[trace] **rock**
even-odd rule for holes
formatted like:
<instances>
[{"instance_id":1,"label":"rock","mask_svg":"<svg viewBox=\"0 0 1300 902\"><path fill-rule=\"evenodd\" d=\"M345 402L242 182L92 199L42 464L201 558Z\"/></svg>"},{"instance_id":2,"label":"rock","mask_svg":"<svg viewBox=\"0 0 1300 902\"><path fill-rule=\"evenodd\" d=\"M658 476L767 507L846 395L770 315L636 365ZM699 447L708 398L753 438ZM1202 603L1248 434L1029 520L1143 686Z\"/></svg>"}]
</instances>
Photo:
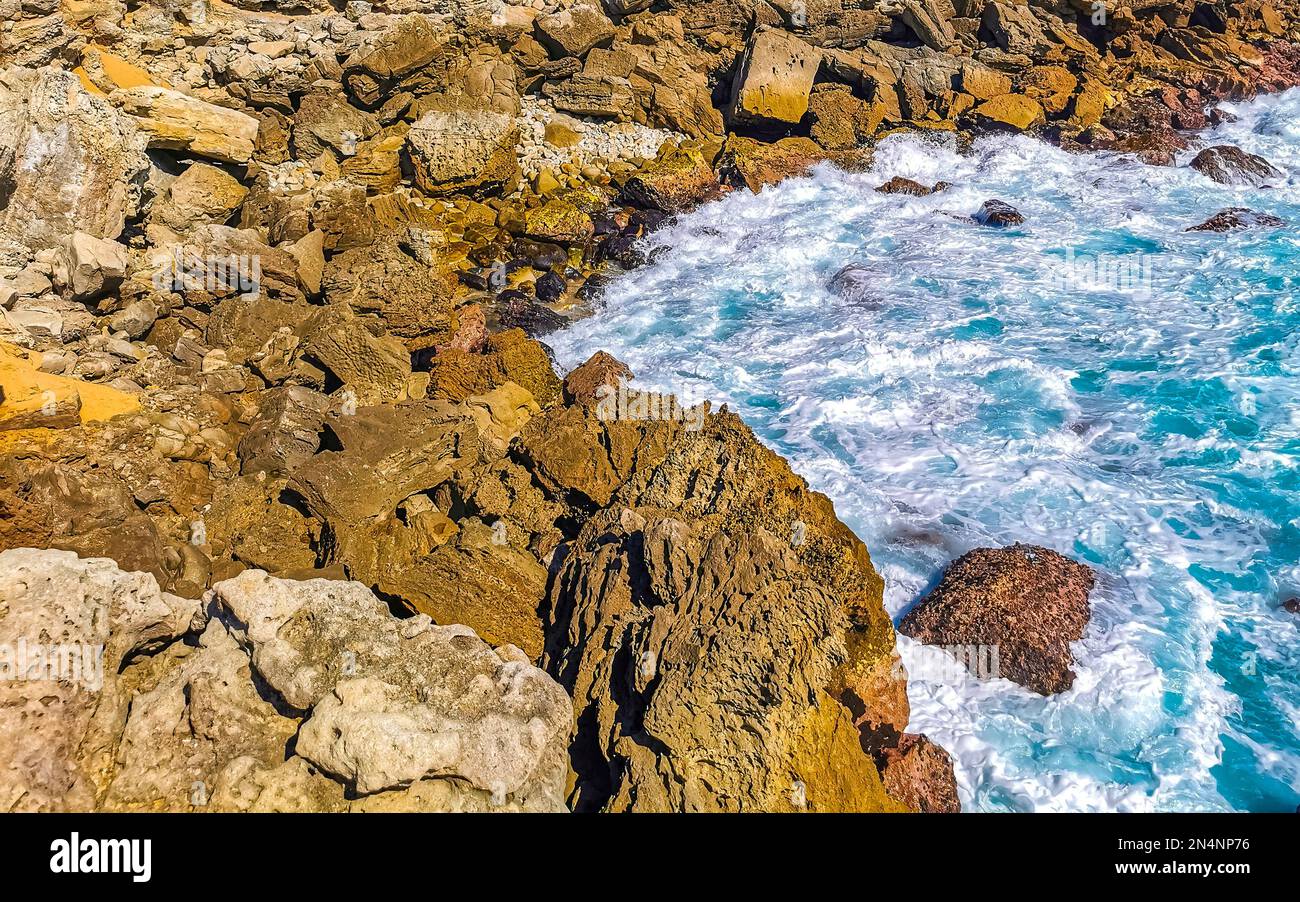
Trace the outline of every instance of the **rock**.
<instances>
[{"instance_id":1,"label":"rock","mask_svg":"<svg viewBox=\"0 0 1300 902\"><path fill-rule=\"evenodd\" d=\"M730 116L735 123L759 126L785 126L797 124L808 110L810 93L821 61L821 52L787 32L764 28L755 31L749 42L734 82Z\"/></svg>"},{"instance_id":2,"label":"rock","mask_svg":"<svg viewBox=\"0 0 1300 902\"><path fill-rule=\"evenodd\" d=\"M949 185L944 182L938 182L932 187L927 187L910 179L899 176L895 176L875 189L878 193L889 194L903 194L913 196L926 196L946 189Z\"/></svg>"},{"instance_id":3,"label":"rock","mask_svg":"<svg viewBox=\"0 0 1300 902\"><path fill-rule=\"evenodd\" d=\"M356 154L359 143L370 140L380 129L374 116L357 109L348 103L345 97L331 92L310 93L302 99L293 120L293 151L298 159L311 161L327 150L337 158L347 158Z\"/></svg>"},{"instance_id":4,"label":"rock","mask_svg":"<svg viewBox=\"0 0 1300 902\"><path fill-rule=\"evenodd\" d=\"M139 126L148 136L148 146L177 151L227 163L242 164L248 162L253 153L259 130L258 120L244 113L212 104L167 88L143 86L115 91L110 96L111 101L133 117Z\"/></svg>"},{"instance_id":5,"label":"rock","mask_svg":"<svg viewBox=\"0 0 1300 902\"><path fill-rule=\"evenodd\" d=\"M149 165L145 151L146 139L130 118L121 115L105 100L91 94L73 74L53 69L30 70L10 69L0 73L0 185L4 185L5 202L0 210L0 239L13 240L34 249L55 248L77 231L100 239L115 239L122 233L127 217L134 215L139 205L140 189Z\"/></svg>"},{"instance_id":6,"label":"rock","mask_svg":"<svg viewBox=\"0 0 1300 902\"><path fill-rule=\"evenodd\" d=\"M364 405L393 402L405 396L407 383L411 373L410 354L400 340L384 334L376 335L362 325L347 305L329 305L313 315L303 324L301 349L304 354L335 377L341 385L341 391L348 392L356 404Z\"/></svg>"},{"instance_id":7,"label":"rock","mask_svg":"<svg viewBox=\"0 0 1300 902\"><path fill-rule=\"evenodd\" d=\"M987 66L972 60L966 60L961 63L960 74L960 89L980 101L988 101L997 97L1011 94L1013 85L1011 78Z\"/></svg>"},{"instance_id":8,"label":"rock","mask_svg":"<svg viewBox=\"0 0 1300 902\"><path fill-rule=\"evenodd\" d=\"M516 290L508 290L498 295L497 301L499 306L498 319L502 327L510 329L519 328L532 337L538 337L563 328L567 323L566 318L538 302L523 292Z\"/></svg>"},{"instance_id":9,"label":"rock","mask_svg":"<svg viewBox=\"0 0 1300 902\"><path fill-rule=\"evenodd\" d=\"M621 382L630 382L633 378L632 372L625 364L603 351L598 351L584 363L569 373L563 381L563 396L566 404L592 405L609 394L601 389L617 389Z\"/></svg>"},{"instance_id":10,"label":"rock","mask_svg":"<svg viewBox=\"0 0 1300 902\"><path fill-rule=\"evenodd\" d=\"M573 203L559 198L553 198L539 206L528 209L524 214L521 235L526 239L538 242L566 245L578 245L590 239L595 231L589 215Z\"/></svg>"},{"instance_id":11,"label":"rock","mask_svg":"<svg viewBox=\"0 0 1300 902\"><path fill-rule=\"evenodd\" d=\"M866 695L858 675L892 648L888 619L877 613L880 584L861 545L835 520L827 500L812 494L729 413L708 418L699 432L667 423L601 422L594 411L575 407L530 422L516 446L544 486L554 479L581 491L605 508L591 517L568 548L550 591L547 668L574 691L578 734L573 747L577 810L695 811L902 810L886 793L851 715L830 686L833 671ZM621 481L619 460L635 459L639 473L633 481Z\"/></svg>"},{"instance_id":12,"label":"rock","mask_svg":"<svg viewBox=\"0 0 1300 902\"><path fill-rule=\"evenodd\" d=\"M778 184L787 178L805 175L815 164L827 158L825 152L809 138L790 137L769 144L738 136L731 136L728 140L717 162L717 170L721 178L729 185L748 188L751 192L758 193L766 186Z\"/></svg>"},{"instance_id":13,"label":"rock","mask_svg":"<svg viewBox=\"0 0 1300 902\"><path fill-rule=\"evenodd\" d=\"M983 26L1002 49L1012 53L1028 55L1035 58L1051 46L1038 19L1035 9L1029 6L993 0L986 5L983 14Z\"/></svg>"},{"instance_id":14,"label":"rock","mask_svg":"<svg viewBox=\"0 0 1300 902\"><path fill-rule=\"evenodd\" d=\"M394 21L376 37L352 52L342 65L342 74L345 85L362 104L372 107L381 101L397 82L431 63L444 49L446 35L435 19L421 14L410 14Z\"/></svg>"},{"instance_id":15,"label":"rock","mask_svg":"<svg viewBox=\"0 0 1300 902\"><path fill-rule=\"evenodd\" d=\"M961 811L951 758L945 751L924 736L915 734L903 734L897 746L884 750L881 777L887 792L912 810L924 813L956 813Z\"/></svg>"},{"instance_id":16,"label":"rock","mask_svg":"<svg viewBox=\"0 0 1300 902\"><path fill-rule=\"evenodd\" d=\"M628 200L635 204L669 213L684 212L717 195L719 188L712 166L698 149L686 145L668 150L633 174L624 184L623 193Z\"/></svg>"},{"instance_id":17,"label":"rock","mask_svg":"<svg viewBox=\"0 0 1300 902\"><path fill-rule=\"evenodd\" d=\"M1008 227L1022 224L1027 220L1020 212L1010 205L997 199L986 201L978 212L972 217L977 224L998 228Z\"/></svg>"},{"instance_id":18,"label":"rock","mask_svg":"<svg viewBox=\"0 0 1300 902\"><path fill-rule=\"evenodd\" d=\"M1203 223L1184 230L1190 232L1225 232L1238 229L1255 227L1272 228L1285 226L1286 222L1279 217L1242 208L1233 207L1222 210Z\"/></svg>"},{"instance_id":19,"label":"rock","mask_svg":"<svg viewBox=\"0 0 1300 902\"><path fill-rule=\"evenodd\" d=\"M132 700L129 682L121 673L124 663L137 654L154 652L187 631L199 612L197 603L162 593L153 575L123 572L107 559L80 560L74 552L25 549L0 550L0 644L12 654L25 654L28 673L8 673L0 685L0 738L6 751L0 770L0 803L6 811L94 811L104 769L112 769L120 725L126 721ZM6 669L22 665L6 656Z\"/></svg>"},{"instance_id":20,"label":"rock","mask_svg":"<svg viewBox=\"0 0 1300 902\"><path fill-rule=\"evenodd\" d=\"M811 119L810 136L822 148L833 151L855 148L869 141L881 127L889 111L888 105L879 101L866 101L855 96L845 86L817 85L810 98L809 113Z\"/></svg>"},{"instance_id":21,"label":"rock","mask_svg":"<svg viewBox=\"0 0 1300 902\"><path fill-rule=\"evenodd\" d=\"M54 283L66 289L72 298L82 301L92 300L116 289L124 279L129 261L126 247L116 242L97 238L84 232L76 232L70 237L58 256L54 273Z\"/></svg>"},{"instance_id":22,"label":"rock","mask_svg":"<svg viewBox=\"0 0 1300 902\"><path fill-rule=\"evenodd\" d=\"M983 102L974 108L971 115L977 120L986 123L1009 126L1022 131L1041 125L1045 122L1045 114L1040 104L1028 97L1018 94L1004 94Z\"/></svg>"},{"instance_id":23,"label":"rock","mask_svg":"<svg viewBox=\"0 0 1300 902\"><path fill-rule=\"evenodd\" d=\"M236 179L221 169L205 163L193 163L172 182L163 198L155 204L151 218L181 235L202 224L227 225L248 194L248 190Z\"/></svg>"},{"instance_id":24,"label":"rock","mask_svg":"<svg viewBox=\"0 0 1300 902\"><path fill-rule=\"evenodd\" d=\"M876 286L881 280L881 273L862 264L850 263L838 271L827 285L827 290L832 294L850 303L870 308L878 306L883 302Z\"/></svg>"},{"instance_id":25,"label":"rock","mask_svg":"<svg viewBox=\"0 0 1300 902\"><path fill-rule=\"evenodd\" d=\"M454 278L446 268L427 266L406 252L395 236L386 236L366 247L356 248L336 254L325 264L321 286L328 302L346 304L359 313L377 313L393 336L405 339L433 336L435 340L445 340L449 324L448 317L455 286Z\"/></svg>"},{"instance_id":26,"label":"rock","mask_svg":"<svg viewBox=\"0 0 1300 902\"><path fill-rule=\"evenodd\" d=\"M477 195L499 191L508 192L519 179L519 165L516 150L520 138L519 128L512 117L492 112L472 111L446 113L435 111L424 115L411 128L407 136L407 150L414 173L415 184L425 193L439 195L460 192L469 192Z\"/></svg>"},{"instance_id":27,"label":"rock","mask_svg":"<svg viewBox=\"0 0 1300 902\"><path fill-rule=\"evenodd\" d=\"M286 386L268 391L259 402L257 415L237 445L242 474L264 472L274 475L288 475L319 450L321 432L331 403L326 396L302 386Z\"/></svg>"},{"instance_id":28,"label":"rock","mask_svg":"<svg viewBox=\"0 0 1300 902\"><path fill-rule=\"evenodd\" d=\"M1300 598L1291 598L1283 603L1282 608L1289 613L1296 614L1300 614Z\"/></svg>"},{"instance_id":29,"label":"rock","mask_svg":"<svg viewBox=\"0 0 1300 902\"><path fill-rule=\"evenodd\" d=\"M551 53L553 58L573 57L582 58L594 47L608 43L615 36L615 27L597 6L582 3L549 15L542 16L535 20L536 37Z\"/></svg>"},{"instance_id":30,"label":"rock","mask_svg":"<svg viewBox=\"0 0 1300 902\"><path fill-rule=\"evenodd\" d=\"M1263 158L1230 145L1217 145L1202 151L1187 165L1220 184L1261 187L1272 181L1283 178L1284 174Z\"/></svg>"},{"instance_id":31,"label":"rock","mask_svg":"<svg viewBox=\"0 0 1300 902\"><path fill-rule=\"evenodd\" d=\"M951 0L904 0L900 18L925 45L939 51L945 50L955 42L956 35L949 20L957 14Z\"/></svg>"},{"instance_id":32,"label":"rock","mask_svg":"<svg viewBox=\"0 0 1300 902\"><path fill-rule=\"evenodd\" d=\"M298 265L298 279L303 291L310 296L317 296L321 293L326 262L324 258L325 233L317 228L296 241L283 247L294 259Z\"/></svg>"},{"instance_id":33,"label":"rock","mask_svg":"<svg viewBox=\"0 0 1300 902\"><path fill-rule=\"evenodd\" d=\"M1001 675L1045 696L1068 690L1074 681L1070 643L1080 640L1090 617L1088 597L1096 579L1091 569L1048 549L1033 546L1015 545L1005 548L982 548L969 552L950 565L939 585L901 620L899 631L926 644L954 647L985 646L995 649Z\"/></svg>"}]
</instances>

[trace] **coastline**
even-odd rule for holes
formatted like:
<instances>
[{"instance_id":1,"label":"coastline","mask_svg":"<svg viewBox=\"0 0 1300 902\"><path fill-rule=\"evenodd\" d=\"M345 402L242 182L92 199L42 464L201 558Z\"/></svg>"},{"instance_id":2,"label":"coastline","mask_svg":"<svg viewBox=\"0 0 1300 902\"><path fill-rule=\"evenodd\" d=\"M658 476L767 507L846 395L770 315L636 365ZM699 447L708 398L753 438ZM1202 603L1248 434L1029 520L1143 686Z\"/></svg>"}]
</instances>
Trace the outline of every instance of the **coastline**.
<instances>
[{"instance_id":1,"label":"coastline","mask_svg":"<svg viewBox=\"0 0 1300 902\"><path fill-rule=\"evenodd\" d=\"M565 324L555 311L573 291L599 291L598 263L638 264L638 238L726 190L760 190L821 161L862 165L861 140L904 128L964 133L967 125L1036 129L1071 150L1115 150L1166 162L1215 100L1300 84L1298 45L1281 39L1295 12L1256 5L1239 20L1164 26L1148 47L1149 20L1125 16L1123 85L1097 82L1103 55L1083 37L1006 19L1002 3L972 32L924 3L859 23L860 47L816 47L798 35L844 43L829 19L789 32L777 22L716 23L712 3L671 14L637 9L618 25L602 13L547 24L511 5L502 21L441 22L417 12L328 16L368 35L294 73L297 42L248 42L190 92L98 46L24 44L3 84L16 135L44 134L48 105L63 92L80 111L57 164L16 180L4 223L8 336L0 368L7 402L0 442L1 549L64 549L151 576L154 620L120 621L114 693L67 696L69 714L121 721L90 745L171 762L152 776L85 758L83 741L55 750L63 772L46 785L32 764L53 749L22 720L25 756L10 776L33 808L194 810L194 780L230 811L287 803L310 811L354 808L343 787L362 785L371 806L618 810L952 810L957 798L945 752L907 729L906 687L871 557L830 506L729 412L710 413L696 430L678 419L603 418L594 403L626 370L601 353L561 382L537 338ZM122 698L141 691L161 707L192 696L204 673L251 665L295 710L266 711L247 695L213 702L223 717L255 716L290 734L318 720L356 731L395 700L339 694L340 673L303 694L304 667L263 670L242 592L292 595L296 611L330 622L294 581L349 578L357 605L377 604L373 628L389 636L382 609L467 627L496 649L494 667L527 663L548 732L515 766L524 775L503 791L466 760L448 770L471 786L450 792L437 777L385 783L387 762L342 761L328 742L287 758L272 746L202 737L209 761L198 769L150 727L148 706L121 711ZM572 173L541 169L518 195L518 95L537 87L557 107L624 110L639 96L635 74L652 87L634 124L690 136L647 161ZM101 565L27 556L21 566L58 570L64 579L122 581ZM97 175L68 209L42 206L50 183L86 171ZM256 293L211 274L212 259L257 259ZM736 74L725 110L695 64L709 59ZM1021 91L1000 68L1021 65L1020 41L1048 45ZM195 258L200 279L158 285L160 260ZM297 656L322 661L339 649L327 630L307 637ZM222 45L222 30L204 17L183 40ZM408 710L425 716L406 676L389 676ZM572 724L555 715L557 686L578 704ZM958 52L984 28L995 40L983 56ZM1239 34L1277 36L1269 51L1250 50ZM1226 60L1254 74L1215 78ZM707 625L724 615L734 627L711 635ZM165 53L138 59L166 69ZM544 125L544 140L573 140ZM693 711L725 712L701 724ZM73 75L50 63L79 61Z\"/></svg>"}]
</instances>

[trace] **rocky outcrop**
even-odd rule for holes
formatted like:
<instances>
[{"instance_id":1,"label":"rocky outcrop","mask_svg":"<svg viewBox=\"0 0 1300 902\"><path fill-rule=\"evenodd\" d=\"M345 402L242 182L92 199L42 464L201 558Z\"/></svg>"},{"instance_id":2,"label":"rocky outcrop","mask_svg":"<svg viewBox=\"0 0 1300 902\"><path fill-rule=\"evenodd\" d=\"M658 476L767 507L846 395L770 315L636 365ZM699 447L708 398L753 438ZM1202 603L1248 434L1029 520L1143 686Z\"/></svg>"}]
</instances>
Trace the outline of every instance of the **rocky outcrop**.
<instances>
[{"instance_id":1,"label":"rocky outcrop","mask_svg":"<svg viewBox=\"0 0 1300 902\"><path fill-rule=\"evenodd\" d=\"M170 89L154 86L141 86L115 91L109 98L132 117L148 137L148 146L170 150L183 151L192 155L228 163L245 163L251 158L258 132L258 121L246 113L211 104Z\"/></svg>"},{"instance_id":2,"label":"rocky outcrop","mask_svg":"<svg viewBox=\"0 0 1300 902\"><path fill-rule=\"evenodd\" d=\"M481 192L508 189L518 180L519 170L515 149L519 139L518 127L510 117L492 112L448 112L432 111L413 124L407 136L407 146L416 184L429 195L448 194L460 191Z\"/></svg>"},{"instance_id":3,"label":"rocky outcrop","mask_svg":"<svg viewBox=\"0 0 1300 902\"><path fill-rule=\"evenodd\" d=\"M0 775L0 797L7 811L105 810L196 811L562 811L571 705L559 686L509 645L494 650L463 626L436 626L423 616L400 621L362 585L324 580L282 581L253 570L217 585L201 604L162 593L151 575L122 572L108 559L81 560L73 553L22 549L0 552L0 630L7 648L25 648L24 673L3 683L0 729L10 754Z\"/></svg>"},{"instance_id":4,"label":"rocky outcrop","mask_svg":"<svg viewBox=\"0 0 1300 902\"><path fill-rule=\"evenodd\" d=\"M808 109L810 93L821 61L820 53L792 34L774 29L761 29L756 31L750 41L735 79L731 115L733 122L744 125L771 126L786 126L800 122Z\"/></svg>"},{"instance_id":5,"label":"rocky outcrop","mask_svg":"<svg viewBox=\"0 0 1300 902\"><path fill-rule=\"evenodd\" d=\"M1015 545L1001 549L981 548L965 554L949 567L939 585L902 619L898 627L902 633L927 644L955 647L985 646L995 649L1001 675L1042 695L1049 695L1070 689L1074 681L1070 643L1080 639L1091 616L1088 598L1096 578L1089 568L1048 549L1033 546Z\"/></svg>"},{"instance_id":6,"label":"rocky outcrop","mask_svg":"<svg viewBox=\"0 0 1300 902\"><path fill-rule=\"evenodd\" d=\"M1189 232L1224 232L1253 227L1274 228L1284 226L1286 221L1271 214L1262 213L1245 208L1233 208L1223 209L1201 224L1185 229Z\"/></svg>"}]
</instances>

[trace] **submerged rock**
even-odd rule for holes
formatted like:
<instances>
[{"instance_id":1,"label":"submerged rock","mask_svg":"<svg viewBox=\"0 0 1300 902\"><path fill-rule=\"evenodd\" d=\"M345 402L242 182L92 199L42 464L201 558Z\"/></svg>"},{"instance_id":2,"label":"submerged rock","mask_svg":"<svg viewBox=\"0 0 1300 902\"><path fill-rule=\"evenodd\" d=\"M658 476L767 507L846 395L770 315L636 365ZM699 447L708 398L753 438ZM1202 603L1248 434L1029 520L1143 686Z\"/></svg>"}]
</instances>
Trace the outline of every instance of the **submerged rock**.
<instances>
[{"instance_id":1,"label":"submerged rock","mask_svg":"<svg viewBox=\"0 0 1300 902\"><path fill-rule=\"evenodd\" d=\"M952 186L948 183L940 181L931 187L927 187L913 180L899 176L895 176L875 189L876 192L884 194L900 194L914 196L927 196L944 190Z\"/></svg>"},{"instance_id":2,"label":"submerged rock","mask_svg":"<svg viewBox=\"0 0 1300 902\"><path fill-rule=\"evenodd\" d=\"M979 548L964 555L949 567L939 585L899 622L899 631L926 644L957 647L986 646L995 649L1001 675L1045 696L1070 689L1074 680L1070 643L1080 639L1090 618L1088 597L1096 579L1091 569L1048 549L1034 546L1015 545L1004 548Z\"/></svg>"},{"instance_id":3,"label":"submerged rock","mask_svg":"<svg viewBox=\"0 0 1300 902\"><path fill-rule=\"evenodd\" d=\"M1227 185L1246 185L1260 187L1285 175L1261 156L1248 153L1232 145L1217 145L1202 151L1187 165L1215 181Z\"/></svg>"},{"instance_id":4,"label":"submerged rock","mask_svg":"<svg viewBox=\"0 0 1300 902\"><path fill-rule=\"evenodd\" d=\"M1253 211L1247 208L1234 208L1223 209L1212 217L1199 225L1187 228L1186 232L1225 232L1243 228L1262 227L1272 228L1284 226L1286 222L1280 218L1272 215Z\"/></svg>"}]
</instances>

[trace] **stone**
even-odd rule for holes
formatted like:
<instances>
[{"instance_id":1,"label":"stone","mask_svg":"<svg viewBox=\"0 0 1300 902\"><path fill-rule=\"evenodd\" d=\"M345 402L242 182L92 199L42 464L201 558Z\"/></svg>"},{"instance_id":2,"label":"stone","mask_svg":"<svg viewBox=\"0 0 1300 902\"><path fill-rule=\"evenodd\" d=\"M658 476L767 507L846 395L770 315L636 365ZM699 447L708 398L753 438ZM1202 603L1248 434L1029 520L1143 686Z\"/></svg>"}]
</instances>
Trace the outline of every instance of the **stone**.
<instances>
[{"instance_id":1,"label":"stone","mask_svg":"<svg viewBox=\"0 0 1300 902\"><path fill-rule=\"evenodd\" d=\"M351 249L334 255L324 266L321 289L330 303L346 304L358 313L376 313L392 335L405 339L433 336L433 340L442 341L447 337L451 299L455 288L455 279L445 267L426 265L405 251L396 237L388 235L369 246Z\"/></svg>"},{"instance_id":2,"label":"stone","mask_svg":"<svg viewBox=\"0 0 1300 902\"><path fill-rule=\"evenodd\" d=\"M126 247L116 242L97 238L84 232L76 232L69 238L59 254L55 265L54 282L66 290L73 299L84 301L95 299L117 288L125 277L129 261Z\"/></svg>"},{"instance_id":3,"label":"stone","mask_svg":"<svg viewBox=\"0 0 1300 902\"><path fill-rule=\"evenodd\" d=\"M563 395L566 404L592 405L609 394L609 390L616 390L621 382L630 382L633 378L632 372L625 364L603 351L598 351L584 363L569 373L563 381Z\"/></svg>"},{"instance_id":4,"label":"stone","mask_svg":"<svg viewBox=\"0 0 1300 902\"><path fill-rule=\"evenodd\" d=\"M752 35L734 82L730 116L733 122L757 126L787 126L799 123L808 110L810 93L821 61L821 52L788 32L770 29L758 29Z\"/></svg>"},{"instance_id":5,"label":"stone","mask_svg":"<svg viewBox=\"0 0 1300 902\"><path fill-rule=\"evenodd\" d=\"M331 401L324 395L302 386L286 386L268 391L259 401L257 415L237 445L242 474L263 472L273 475L288 475L319 450L320 436Z\"/></svg>"},{"instance_id":6,"label":"stone","mask_svg":"<svg viewBox=\"0 0 1300 902\"><path fill-rule=\"evenodd\" d=\"M956 35L950 22L956 13L950 0L904 0L900 18L926 46L939 51L947 50L956 40Z\"/></svg>"},{"instance_id":7,"label":"stone","mask_svg":"<svg viewBox=\"0 0 1300 902\"><path fill-rule=\"evenodd\" d=\"M519 163L516 149L520 138L519 128L513 118L502 114L481 111L447 112L432 111L424 115L412 126L407 136L407 151L413 170L415 184L427 194L437 195L464 192L480 195L489 192L508 191L519 179Z\"/></svg>"},{"instance_id":8,"label":"stone","mask_svg":"<svg viewBox=\"0 0 1300 902\"><path fill-rule=\"evenodd\" d=\"M1080 640L1090 618L1089 595L1096 580L1092 570L1049 549L1019 544L1004 548L980 548L963 555L948 568L938 586L901 620L899 631L926 644L955 647L982 646L995 648L1000 675L1040 694L1050 695L1070 689L1075 679L1070 643Z\"/></svg>"},{"instance_id":9,"label":"stone","mask_svg":"<svg viewBox=\"0 0 1300 902\"><path fill-rule=\"evenodd\" d=\"M10 69L0 73L0 185L4 185L5 201L0 210L0 237L37 250L57 247L76 231L102 239L114 239L121 235L127 218L136 213L149 163L145 153L146 137L129 117L121 116L109 102L90 93L73 74L49 68L37 70Z\"/></svg>"},{"instance_id":10,"label":"stone","mask_svg":"<svg viewBox=\"0 0 1300 902\"><path fill-rule=\"evenodd\" d=\"M681 213L717 195L719 188L713 168L700 150L687 146L668 150L629 177L623 185L623 194L635 204L669 213Z\"/></svg>"},{"instance_id":11,"label":"stone","mask_svg":"<svg viewBox=\"0 0 1300 902\"><path fill-rule=\"evenodd\" d=\"M182 234L201 224L227 225L248 194L248 190L235 178L220 168L204 163L194 163L187 168L171 183L162 199L156 202L151 215L154 221Z\"/></svg>"},{"instance_id":12,"label":"stone","mask_svg":"<svg viewBox=\"0 0 1300 902\"><path fill-rule=\"evenodd\" d=\"M147 134L149 147L178 151L227 163L244 164L252 157L259 131L259 120L244 113L212 104L167 88L143 86L117 90L110 95L110 100L134 118L139 127Z\"/></svg>"},{"instance_id":13,"label":"stone","mask_svg":"<svg viewBox=\"0 0 1300 902\"><path fill-rule=\"evenodd\" d=\"M977 224L998 228L1008 227L1022 224L1027 220L1020 212L1010 205L1002 201L994 199L985 202L977 213L972 217Z\"/></svg>"},{"instance_id":14,"label":"stone","mask_svg":"<svg viewBox=\"0 0 1300 902\"><path fill-rule=\"evenodd\" d=\"M356 404L365 405L396 401L404 397L407 383L411 373L410 354L400 340L385 334L376 335L360 324L355 314L345 305L329 305L311 316L302 326L302 353L335 377L341 385L340 391L349 393Z\"/></svg>"},{"instance_id":15,"label":"stone","mask_svg":"<svg viewBox=\"0 0 1300 902\"><path fill-rule=\"evenodd\" d=\"M1031 98L1020 94L1004 94L990 99L976 106L971 114L976 120L987 124L1004 125L1022 131L1041 125L1045 122L1045 115L1041 106Z\"/></svg>"},{"instance_id":16,"label":"stone","mask_svg":"<svg viewBox=\"0 0 1300 902\"><path fill-rule=\"evenodd\" d=\"M895 176L875 189L876 192L884 194L901 194L919 197L935 193L949 187L947 183L939 182L931 187L927 187L913 180L899 176Z\"/></svg>"},{"instance_id":17,"label":"stone","mask_svg":"<svg viewBox=\"0 0 1300 902\"><path fill-rule=\"evenodd\" d=\"M536 19L534 24L537 40L551 52L552 58L574 57L582 58L594 47L608 43L615 37L615 26L597 5L578 4L549 15L545 15Z\"/></svg>"},{"instance_id":18,"label":"stone","mask_svg":"<svg viewBox=\"0 0 1300 902\"><path fill-rule=\"evenodd\" d=\"M338 158L350 157L356 153L358 144L375 136L380 129L375 117L349 104L344 96L331 92L314 92L303 98L293 119L292 139L295 156L301 160L313 160L326 150Z\"/></svg>"},{"instance_id":19,"label":"stone","mask_svg":"<svg viewBox=\"0 0 1300 902\"><path fill-rule=\"evenodd\" d=\"M1222 210L1203 223L1185 230L1189 232L1225 232L1239 229L1256 227L1273 228L1285 226L1285 220L1270 214L1262 213L1245 208L1234 207Z\"/></svg>"},{"instance_id":20,"label":"stone","mask_svg":"<svg viewBox=\"0 0 1300 902\"><path fill-rule=\"evenodd\" d=\"M1286 176L1263 157L1248 153L1232 145L1218 145L1206 149L1197 154L1188 165L1192 168L1218 183L1229 185L1247 185L1258 188Z\"/></svg>"},{"instance_id":21,"label":"stone","mask_svg":"<svg viewBox=\"0 0 1300 902\"><path fill-rule=\"evenodd\" d=\"M898 744L885 750L881 767L881 778L887 792L912 810L924 813L956 813L961 810L951 757L940 747L924 736L915 734L903 734Z\"/></svg>"},{"instance_id":22,"label":"stone","mask_svg":"<svg viewBox=\"0 0 1300 902\"><path fill-rule=\"evenodd\" d=\"M342 65L343 81L354 96L367 107L372 107L380 102L400 79L430 64L444 49L446 35L440 25L431 17L414 13L397 19L374 38L352 52Z\"/></svg>"},{"instance_id":23,"label":"stone","mask_svg":"<svg viewBox=\"0 0 1300 902\"><path fill-rule=\"evenodd\" d=\"M766 186L777 184L789 177L805 175L810 168L827 157L824 151L810 138L790 137L769 144L740 136L732 136L728 140L716 164L719 175L732 187L744 187L757 194Z\"/></svg>"}]
</instances>

